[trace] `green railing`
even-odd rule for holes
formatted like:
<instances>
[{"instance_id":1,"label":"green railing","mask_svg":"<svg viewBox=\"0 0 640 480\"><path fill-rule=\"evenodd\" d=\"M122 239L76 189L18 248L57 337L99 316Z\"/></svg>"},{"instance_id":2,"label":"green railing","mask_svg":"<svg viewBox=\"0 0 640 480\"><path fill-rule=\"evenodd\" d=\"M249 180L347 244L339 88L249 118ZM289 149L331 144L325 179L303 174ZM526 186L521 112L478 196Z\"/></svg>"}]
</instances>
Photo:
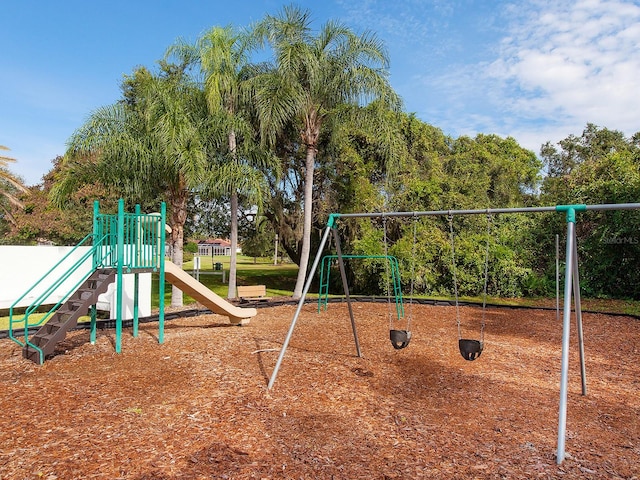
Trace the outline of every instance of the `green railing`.
<instances>
[{"instance_id":1,"label":"green railing","mask_svg":"<svg viewBox=\"0 0 640 480\"><path fill-rule=\"evenodd\" d=\"M9 337L23 347L28 345L43 354L41 349L29 342L29 328L37 327L45 323L51 316L79 287L98 268L117 268L117 294L118 326L121 322L122 288L122 274L127 273L137 273L143 270L150 271L160 271L162 277L164 256L165 208L163 203L161 213L147 215L140 213L140 207L136 206L136 213L124 213L124 200L120 200L117 214L103 214L99 212L98 201L94 203L93 233L88 235L83 239L12 304L9 311ZM36 321L30 322L28 318L44 304L48 304L49 298L63 286L72 276L80 279L60 295L61 299L46 313ZM28 307L20 318L13 312L28 296L42 285L47 286ZM74 258L79 248L92 244L91 248L83 254L69 267L69 259ZM25 341L20 341L13 333L19 328L23 328ZM88 271L79 272L85 265L89 265ZM120 332L118 328L118 340L117 351L119 351ZM137 307L137 274L136 276L136 309ZM163 308L161 308L161 320L163 320Z\"/></svg>"},{"instance_id":2,"label":"green railing","mask_svg":"<svg viewBox=\"0 0 640 480\"><path fill-rule=\"evenodd\" d=\"M78 288L95 269L97 265L105 264L104 259L109 256L110 252L103 243L105 237L101 238L95 245L77 259L71 266L67 266L69 259L83 246L93 239L93 234L89 234L77 245L72 249L12 304L9 310L9 337L21 346L29 345L40 352L38 347L30 343L28 339L28 329L39 326L45 323L51 316ZM50 296L85 265L89 264L89 268L80 275L81 280L74 284L62 295L60 300L37 321L29 322L29 317L48 301ZM14 309L31 293L38 287L44 284L48 285L27 308L21 318L15 318ZM15 337L14 330L19 328L24 328L24 343ZM100 251L107 251L107 255L100 256Z\"/></svg>"},{"instance_id":3,"label":"green railing","mask_svg":"<svg viewBox=\"0 0 640 480\"><path fill-rule=\"evenodd\" d=\"M401 283L399 265L397 258L393 256L385 255L342 255L342 259L363 259L384 260L388 262L390 271L391 281L393 288L393 294L396 306L396 311L398 319L404 318L404 306ZM326 310L328 302L328 293L330 281L331 262L339 258L337 255L326 255L322 260L320 274L320 287L318 299L318 313L324 308Z\"/></svg>"},{"instance_id":4,"label":"green railing","mask_svg":"<svg viewBox=\"0 0 640 480\"><path fill-rule=\"evenodd\" d=\"M161 224L161 215L148 215L132 213L124 213L120 219L117 215L97 214L94 227L97 237L110 240L105 244L109 247L108 265L115 268L119 263L117 258L121 255L123 268L127 271L142 269L157 269L160 255L160 243L159 235L164 234L164 228ZM122 238L121 248L116 248L119 243L118 235L121 230Z\"/></svg>"}]
</instances>

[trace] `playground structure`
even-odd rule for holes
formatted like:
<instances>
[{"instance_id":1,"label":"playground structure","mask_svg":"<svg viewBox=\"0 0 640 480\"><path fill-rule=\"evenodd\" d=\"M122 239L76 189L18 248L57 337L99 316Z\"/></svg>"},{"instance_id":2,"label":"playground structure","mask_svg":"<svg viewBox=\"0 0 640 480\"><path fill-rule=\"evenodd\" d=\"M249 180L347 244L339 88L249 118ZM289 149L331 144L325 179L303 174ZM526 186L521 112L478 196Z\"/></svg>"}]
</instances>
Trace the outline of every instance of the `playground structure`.
<instances>
[{"instance_id":1,"label":"playground structure","mask_svg":"<svg viewBox=\"0 0 640 480\"><path fill-rule=\"evenodd\" d=\"M139 278L140 273L153 272L159 274L159 288L158 343L164 343L165 295L165 279L216 313L228 316L231 323L244 325L257 313L255 309L236 307L209 290L177 266L165 259L166 205L162 203L160 213L141 214L139 204L135 209L135 213L125 213L123 199L118 202L118 214L100 214L98 201L94 202L93 231L18 298L9 309L9 337L23 347L23 356L38 364L43 364L46 358L54 353L56 345L65 338L68 331L76 327L80 316L90 314L90 341L95 344L97 332L97 317L96 306L99 295L105 293L109 285L116 281L116 328L115 351L121 353L122 334L123 276L127 274L134 274L133 309L133 337L138 336L139 320L138 316ZM75 282L57 303L40 318L34 322L30 317L45 304L51 293L65 283L72 275L80 280ZM23 314L16 314L17 306L34 291L42 292L30 303ZM83 246L91 246L86 252L78 258L74 251ZM24 333L21 341L16 334L20 329ZM30 328L39 327L34 334L30 336Z\"/></svg>"},{"instance_id":2,"label":"playground structure","mask_svg":"<svg viewBox=\"0 0 640 480\"><path fill-rule=\"evenodd\" d=\"M618 204L587 205L583 204L540 207L530 207L469 210L453 210L402 212L335 214L329 215L326 227L289 328L268 384L268 389L272 389L275 382L298 319L329 236L333 235L336 251L356 349L357 356L362 357L347 281L341 245L336 223L340 218L383 218L399 217L446 216L450 218L456 215L479 215L550 212L565 213L567 227L565 259L565 272L564 293L560 391L556 461L560 465L565 458L569 357L571 312L573 302L576 318L582 387L582 395L587 395L581 305L576 233L575 234L576 213L590 210L625 210L640 209L640 203Z\"/></svg>"}]
</instances>

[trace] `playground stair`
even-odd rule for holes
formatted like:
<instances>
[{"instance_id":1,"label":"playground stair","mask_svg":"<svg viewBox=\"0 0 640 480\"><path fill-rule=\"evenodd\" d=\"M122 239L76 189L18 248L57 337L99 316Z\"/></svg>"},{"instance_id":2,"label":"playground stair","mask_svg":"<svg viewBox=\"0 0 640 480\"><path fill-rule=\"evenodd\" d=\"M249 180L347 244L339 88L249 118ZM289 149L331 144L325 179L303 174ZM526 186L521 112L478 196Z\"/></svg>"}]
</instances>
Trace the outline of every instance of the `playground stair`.
<instances>
[{"instance_id":1,"label":"playground stair","mask_svg":"<svg viewBox=\"0 0 640 480\"><path fill-rule=\"evenodd\" d=\"M89 308L97 303L99 295L106 292L109 284L115 281L117 270L102 268L94 270L91 274L70 297L67 301L56 310L48 321L31 337L30 342L42 350L42 357L39 351L28 344L23 347L23 357L41 365L47 356L53 354L56 345L66 337L67 332L76 326L79 318L89 312Z\"/></svg>"}]
</instances>

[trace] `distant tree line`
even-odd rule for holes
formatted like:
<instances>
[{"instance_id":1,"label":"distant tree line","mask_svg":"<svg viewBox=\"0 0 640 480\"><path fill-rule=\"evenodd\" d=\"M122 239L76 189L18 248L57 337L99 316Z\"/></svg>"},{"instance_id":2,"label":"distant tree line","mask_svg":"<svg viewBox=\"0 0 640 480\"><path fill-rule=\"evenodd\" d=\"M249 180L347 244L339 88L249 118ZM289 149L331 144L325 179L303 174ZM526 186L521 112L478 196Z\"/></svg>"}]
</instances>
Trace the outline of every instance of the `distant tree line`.
<instances>
[{"instance_id":1,"label":"distant tree line","mask_svg":"<svg viewBox=\"0 0 640 480\"><path fill-rule=\"evenodd\" d=\"M396 211L470 209L567 204L640 203L640 134L627 138L620 132L588 124L580 137L571 135L554 146L547 142L541 149L542 163L534 155L518 146L515 140L488 135L450 139L432 127L411 118L413 137L407 144L419 139L419 153L406 156L406 164L395 174L379 179L379 186L369 191L383 192L371 208L361 209L362 197L357 196L356 205L339 211ZM453 221L458 288L461 295L481 295L484 281L485 242L489 241L488 293L497 296L553 295L555 287L555 235L559 234L561 243L560 260L563 264L566 226L565 216L553 213L509 214L492 216L487 239L487 219L482 216L454 217ZM640 211L630 211L588 212L578 214L577 232L581 273L581 287L586 295L595 297L640 298ZM387 219L387 251L398 258L402 267L405 290L413 278L415 292L452 295L453 289L453 268L449 222L447 218L424 217L418 221ZM364 254L383 254L384 243L380 221L354 220L341 227L347 242L346 250ZM376 261L351 265L352 285L361 292L384 292L387 287L384 265ZM414 227L417 241L413 244Z\"/></svg>"}]
</instances>

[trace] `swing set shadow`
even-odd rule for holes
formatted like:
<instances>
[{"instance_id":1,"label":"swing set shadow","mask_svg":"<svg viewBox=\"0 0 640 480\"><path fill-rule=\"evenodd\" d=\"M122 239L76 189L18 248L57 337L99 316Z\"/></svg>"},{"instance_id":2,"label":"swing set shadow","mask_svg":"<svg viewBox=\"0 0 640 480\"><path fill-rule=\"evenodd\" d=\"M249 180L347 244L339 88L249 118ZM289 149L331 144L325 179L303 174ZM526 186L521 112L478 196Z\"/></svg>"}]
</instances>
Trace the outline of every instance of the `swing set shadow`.
<instances>
[{"instance_id":1,"label":"swing set shadow","mask_svg":"<svg viewBox=\"0 0 640 480\"><path fill-rule=\"evenodd\" d=\"M615 204L588 205L582 204L539 207L495 208L468 210L448 210L432 211L330 214L315 258L305 284L295 312L267 387L271 391L275 382L289 343L329 236L333 234L339 268L352 329L357 356L362 357L347 280L343 255L336 223L339 219L354 218L381 218L384 226L388 218L403 217L416 218L426 216L446 216L450 221L456 215L481 215L550 212L565 213L567 229L566 241L563 322L559 413L556 458L557 464L561 464L565 457L566 426L571 312L574 303L577 328L582 386L582 394L586 396L586 371L584 357L584 347L576 234L575 229L577 213L589 210L631 210L640 209L640 203ZM459 331L459 349L465 360L476 360L483 351L483 329L479 340L462 338ZM390 339L395 349L401 349L407 347L412 336L408 325L405 330L390 328ZM455 244L452 255L455 270ZM451 225L450 231L453 241L453 229ZM485 299L486 297L486 272L485 274ZM385 248L387 242L385 228ZM415 253L412 260L415 264Z\"/></svg>"}]
</instances>

